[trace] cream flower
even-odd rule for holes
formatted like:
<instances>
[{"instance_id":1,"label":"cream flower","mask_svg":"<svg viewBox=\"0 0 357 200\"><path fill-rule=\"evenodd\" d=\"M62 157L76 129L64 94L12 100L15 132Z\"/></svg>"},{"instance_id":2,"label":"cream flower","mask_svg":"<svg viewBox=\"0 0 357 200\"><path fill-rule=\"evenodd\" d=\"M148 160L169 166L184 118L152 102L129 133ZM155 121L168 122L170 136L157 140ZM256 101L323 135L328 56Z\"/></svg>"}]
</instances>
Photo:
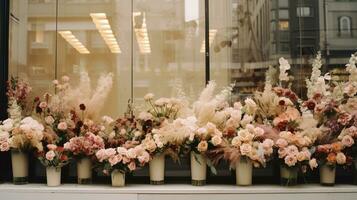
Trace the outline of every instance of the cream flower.
<instances>
[{"instance_id":1,"label":"cream flower","mask_svg":"<svg viewBox=\"0 0 357 200\"><path fill-rule=\"evenodd\" d=\"M197 148L199 152L203 152L207 151L208 145L207 141L202 141L198 144Z\"/></svg>"},{"instance_id":2,"label":"cream flower","mask_svg":"<svg viewBox=\"0 0 357 200\"><path fill-rule=\"evenodd\" d=\"M222 138L221 137L216 135L217 136L212 137L212 144L215 146L217 146L221 144L222 142Z\"/></svg>"}]
</instances>

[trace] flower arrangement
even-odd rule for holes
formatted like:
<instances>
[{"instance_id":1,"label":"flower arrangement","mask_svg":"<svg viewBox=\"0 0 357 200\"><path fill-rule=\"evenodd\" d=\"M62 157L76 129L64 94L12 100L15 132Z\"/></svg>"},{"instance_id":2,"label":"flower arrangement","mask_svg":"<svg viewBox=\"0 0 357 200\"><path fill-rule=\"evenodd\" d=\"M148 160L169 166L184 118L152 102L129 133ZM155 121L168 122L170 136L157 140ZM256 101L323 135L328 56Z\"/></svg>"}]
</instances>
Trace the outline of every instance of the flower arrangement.
<instances>
[{"instance_id":1,"label":"flower arrangement","mask_svg":"<svg viewBox=\"0 0 357 200\"><path fill-rule=\"evenodd\" d=\"M103 139L99 136L94 134L91 132L86 132L83 136L79 136L71 138L69 141L64 144L64 149L69 151L74 157L80 158L85 157L89 157L95 155L95 153L101 149L104 149L105 147Z\"/></svg>"},{"instance_id":2,"label":"flower arrangement","mask_svg":"<svg viewBox=\"0 0 357 200\"><path fill-rule=\"evenodd\" d=\"M138 167L143 166L150 161L150 156L148 152L140 145L130 148L121 147L113 148L101 149L96 152L96 158L98 161L101 169L104 174L110 174L112 171L117 170L122 173L129 173L135 171Z\"/></svg>"},{"instance_id":3,"label":"flower arrangement","mask_svg":"<svg viewBox=\"0 0 357 200\"><path fill-rule=\"evenodd\" d=\"M37 153L37 157L40 161L45 167L51 167L60 168L64 166L69 163L69 158L67 154L68 154L63 147L58 146L54 144L48 144L44 150Z\"/></svg>"}]
</instances>

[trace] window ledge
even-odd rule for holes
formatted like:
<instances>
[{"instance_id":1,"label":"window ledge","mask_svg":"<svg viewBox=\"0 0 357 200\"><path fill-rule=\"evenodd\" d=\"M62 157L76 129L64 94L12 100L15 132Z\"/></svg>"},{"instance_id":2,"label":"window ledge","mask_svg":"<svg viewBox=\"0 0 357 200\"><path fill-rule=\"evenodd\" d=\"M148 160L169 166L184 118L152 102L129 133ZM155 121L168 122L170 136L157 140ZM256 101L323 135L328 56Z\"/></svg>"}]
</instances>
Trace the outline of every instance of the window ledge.
<instances>
[{"instance_id":1,"label":"window ledge","mask_svg":"<svg viewBox=\"0 0 357 200\"><path fill-rule=\"evenodd\" d=\"M346 199L357 199L357 186L351 185L337 185L333 187L325 187L315 184L300 185L292 187L286 187L275 185L257 185L245 187L241 187L232 185L208 185L200 187L182 184L153 185L135 184L130 184L121 188L116 188L109 185L87 185L65 184L58 187L48 187L43 184L11 185L13 184L0 184L0 193L1 199L34 199L38 200L47 199L55 200L64 198L71 199L96 199L104 197L108 200L121 198L130 200L161 199L177 198L194 199L204 199L206 200L219 198L221 200L239 197L244 200L250 200L256 197L268 200L273 199L284 199L288 198L293 199L330 200L339 198Z\"/></svg>"}]
</instances>

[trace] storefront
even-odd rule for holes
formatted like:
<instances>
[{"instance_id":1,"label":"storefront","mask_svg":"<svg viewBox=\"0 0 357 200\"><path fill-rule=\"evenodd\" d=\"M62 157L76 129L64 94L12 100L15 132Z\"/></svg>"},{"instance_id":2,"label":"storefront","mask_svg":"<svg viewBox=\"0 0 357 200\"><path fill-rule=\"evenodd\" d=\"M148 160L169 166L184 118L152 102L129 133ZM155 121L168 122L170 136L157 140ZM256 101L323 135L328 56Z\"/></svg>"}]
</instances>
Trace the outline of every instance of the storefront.
<instances>
[{"instance_id":1,"label":"storefront","mask_svg":"<svg viewBox=\"0 0 357 200\"><path fill-rule=\"evenodd\" d=\"M352 80L345 66L357 49L357 0L187 0L1 0L0 7L0 120L7 119L8 103L6 93L6 82L12 77L18 77L30 85L32 89L30 97L42 99L48 93L55 96L64 89L56 87L69 80L71 86L80 98L71 100L79 103L87 102L87 108L79 109L91 117L91 121L100 120L102 116L109 116L114 119L125 116L129 105L134 107L132 111L137 118L147 107L147 94L153 93L156 97L179 98L183 97L192 110L206 84L213 80L217 84L216 91L230 86L231 91L226 103L233 108L234 102L241 101L244 107L247 97L256 100L258 92L263 92L268 82L289 88L300 99L293 104L299 104L299 114L304 115L303 102L309 100L312 92L308 80L316 69L319 75L329 72L323 79L322 91L327 83L332 87ZM225 189L222 184L234 185L236 181L235 172L230 170L229 162L220 162L216 167L217 175L207 169L207 183L220 184L211 190L199 189L203 193L215 193L216 197L243 194L246 190ZM179 165L170 159L166 159L165 183L179 184L178 188L169 188L170 193L182 193L183 189L195 194L195 190L185 186L191 175L190 158L188 154L182 157ZM253 169L253 183L273 185L280 182L280 170L279 156L275 156L265 168ZM31 157L29 163L29 182L34 184L33 189L42 190L37 184L46 182L46 169L36 157ZM149 167L147 165L126 177L127 184L162 183L149 180ZM1 177L6 183L12 180L11 156L9 152L0 152L0 165ZM354 167L342 165L337 168L336 182L342 184L352 184ZM62 183L67 184L77 183L76 162L71 162L62 169ZM319 183L319 173L309 172L296 180L300 183ZM111 180L106 176L100 173L93 172L93 184L109 184ZM315 199L319 193L324 194L329 191L314 185L305 195ZM263 124L275 118L261 113L252 115L257 124ZM353 186L349 185L336 191L336 195L346 191L354 197ZM313 60L320 51L322 65L318 68L314 68ZM79 191L96 190L100 193L112 193L93 186ZM92 94L107 96L101 101L93 101ZM142 188L141 192L135 193L134 199L138 198L139 193L150 193L150 189ZM10 197L14 190L9 185L4 190ZM285 80L282 73L283 67L287 67L288 74ZM258 188L257 191L263 196L268 189ZM270 189L279 193L285 193L275 186ZM295 190L288 190L288 195L294 195ZM166 191L157 190L156 194L160 195ZM290 131L289 126L284 124L285 131ZM221 132L225 134L228 128L222 128ZM221 107L217 107L214 112L220 111ZM130 189L124 193L132 193ZM219 130L222 124L217 124ZM282 80L289 83L282 84ZM56 127L54 132L60 131ZM250 198L248 194L243 198Z\"/></svg>"}]
</instances>

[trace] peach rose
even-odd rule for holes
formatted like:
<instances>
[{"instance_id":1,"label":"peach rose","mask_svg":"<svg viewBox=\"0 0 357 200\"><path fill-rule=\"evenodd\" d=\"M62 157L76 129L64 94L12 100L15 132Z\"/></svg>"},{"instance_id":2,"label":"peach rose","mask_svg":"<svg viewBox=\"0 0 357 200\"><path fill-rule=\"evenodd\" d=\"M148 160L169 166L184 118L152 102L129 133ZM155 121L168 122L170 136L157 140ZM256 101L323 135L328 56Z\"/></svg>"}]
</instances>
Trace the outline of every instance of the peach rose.
<instances>
[{"instance_id":1,"label":"peach rose","mask_svg":"<svg viewBox=\"0 0 357 200\"><path fill-rule=\"evenodd\" d=\"M334 164L336 161L336 154L334 153L329 153L326 159L327 159L327 160L330 164Z\"/></svg>"},{"instance_id":2,"label":"peach rose","mask_svg":"<svg viewBox=\"0 0 357 200\"><path fill-rule=\"evenodd\" d=\"M289 156L291 155L287 156L286 156L284 160L285 164L289 166L290 167L295 166L296 162L297 162L297 158L294 156Z\"/></svg>"},{"instance_id":3,"label":"peach rose","mask_svg":"<svg viewBox=\"0 0 357 200\"><path fill-rule=\"evenodd\" d=\"M199 152L203 152L207 151L208 145L207 141L202 141L198 144L197 148Z\"/></svg>"},{"instance_id":4,"label":"peach rose","mask_svg":"<svg viewBox=\"0 0 357 200\"><path fill-rule=\"evenodd\" d=\"M318 165L316 159L314 158L309 161L309 165L311 169L317 168Z\"/></svg>"},{"instance_id":5,"label":"peach rose","mask_svg":"<svg viewBox=\"0 0 357 200\"><path fill-rule=\"evenodd\" d=\"M341 165L345 164L346 162L346 157L342 152L338 152L340 153L337 153L336 158L336 162Z\"/></svg>"},{"instance_id":6,"label":"peach rose","mask_svg":"<svg viewBox=\"0 0 357 200\"><path fill-rule=\"evenodd\" d=\"M249 144L245 144L247 143L243 144L240 146L240 151L241 155L246 156L248 156L252 151L252 146Z\"/></svg>"},{"instance_id":7,"label":"peach rose","mask_svg":"<svg viewBox=\"0 0 357 200\"><path fill-rule=\"evenodd\" d=\"M236 147L237 147L241 145L241 141L240 141L238 136L237 136L233 138L231 144Z\"/></svg>"},{"instance_id":8,"label":"peach rose","mask_svg":"<svg viewBox=\"0 0 357 200\"><path fill-rule=\"evenodd\" d=\"M133 161L129 163L128 167L130 171L134 171L136 169L136 165L134 161Z\"/></svg>"},{"instance_id":9,"label":"peach rose","mask_svg":"<svg viewBox=\"0 0 357 200\"><path fill-rule=\"evenodd\" d=\"M57 127L58 129L63 131L67 129L67 123L65 122L60 122Z\"/></svg>"},{"instance_id":10,"label":"peach rose","mask_svg":"<svg viewBox=\"0 0 357 200\"><path fill-rule=\"evenodd\" d=\"M288 142L284 139L280 138L276 141L276 145L280 148L284 148L284 147L288 146Z\"/></svg>"}]
</instances>

